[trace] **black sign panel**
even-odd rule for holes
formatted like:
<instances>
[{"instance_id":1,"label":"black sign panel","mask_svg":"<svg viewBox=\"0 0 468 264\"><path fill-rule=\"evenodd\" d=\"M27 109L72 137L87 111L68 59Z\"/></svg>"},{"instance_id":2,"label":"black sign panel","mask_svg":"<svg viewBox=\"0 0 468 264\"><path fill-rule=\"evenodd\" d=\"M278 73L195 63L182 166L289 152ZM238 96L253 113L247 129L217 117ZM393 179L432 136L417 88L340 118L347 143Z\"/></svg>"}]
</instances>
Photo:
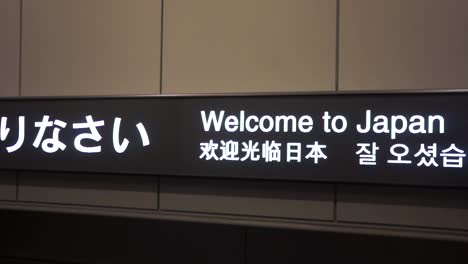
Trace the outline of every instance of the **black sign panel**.
<instances>
[{"instance_id":1,"label":"black sign panel","mask_svg":"<svg viewBox=\"0 0 468 264\"><path fill-rule=\"evenodd\" d=\"M427 93L343 94L233 96L192 96L184 97L156 96L152 97L5 99L0 101L0 169L64 171L197 176L338 182L359 182L415 185L468 187L467 157L468 145L468 93Z\"/></svg>"}]
</instances>

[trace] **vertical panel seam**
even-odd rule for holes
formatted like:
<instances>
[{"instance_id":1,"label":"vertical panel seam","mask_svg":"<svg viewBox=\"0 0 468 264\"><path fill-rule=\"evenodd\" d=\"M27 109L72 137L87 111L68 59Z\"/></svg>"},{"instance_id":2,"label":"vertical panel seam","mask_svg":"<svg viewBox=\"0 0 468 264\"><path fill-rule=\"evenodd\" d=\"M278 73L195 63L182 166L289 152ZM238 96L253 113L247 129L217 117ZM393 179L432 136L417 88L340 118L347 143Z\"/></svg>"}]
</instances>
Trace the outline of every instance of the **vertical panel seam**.
<instances>
[{"instance_id":1,"label":"vertical panel seam","mask_svg":"<svg viewBox=\"0 0 468 264\"><path fill-rule=\"evenodd\" d=\"M160 31L160 67L159 90L159 94L162 94L163 92L163 47L164 43L163 39L164 35L163 30L164 32L164 0L161 0L161 23L160 21L161 26Z\"/></svg>"},{"instance_id":2,"label":"vertical panel seam","mask_svg":"<svg viewBox=\"0 0 468 264\"><path fill-rule=\"evenodd\" d=\"M18 80L18 96L22 96L22 50L23 48L22 39L23 31L22 33L23 27L23 0L20 0L19 5L19 49L19 53Z\"/></svg>"},{"instance_id":3,"label":"vertical panel seam","mask_svg":"<svg viewBox=\"0 0 468 264\"><path fill-rule=\"evenodd\" d=\"M339 70L340 56L339 58L340 52L339 53L340 47L340 0L336 0L336 34L335 39L336 37L336 42L335 49L336 47L335 54L335 91L339 91Z\"/></svg>"}]
</instances>

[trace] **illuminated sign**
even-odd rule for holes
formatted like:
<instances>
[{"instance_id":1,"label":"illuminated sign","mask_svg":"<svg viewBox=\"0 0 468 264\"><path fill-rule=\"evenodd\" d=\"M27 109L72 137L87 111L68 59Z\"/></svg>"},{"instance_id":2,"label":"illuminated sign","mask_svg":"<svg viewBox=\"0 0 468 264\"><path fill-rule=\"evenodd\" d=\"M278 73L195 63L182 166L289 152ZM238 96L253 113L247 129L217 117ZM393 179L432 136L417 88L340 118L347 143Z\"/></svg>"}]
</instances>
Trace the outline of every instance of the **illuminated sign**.
<instances>
[{"instance_id":1,"label":"illuminated sign","mask_svg":"<svg viewBox=\"0 0 468 264\"><path fill-rule=\"evenodd\" d=\"M466 154L468 150L468 92L447 92L413 93L342 94L219 96L174 96L87 98L50 98L2 99L0 111L0 169L120 173L174 176L217 177L334 182L352 182L437 186L468 187L468 179Z\"/></svg>"}]
</instances>

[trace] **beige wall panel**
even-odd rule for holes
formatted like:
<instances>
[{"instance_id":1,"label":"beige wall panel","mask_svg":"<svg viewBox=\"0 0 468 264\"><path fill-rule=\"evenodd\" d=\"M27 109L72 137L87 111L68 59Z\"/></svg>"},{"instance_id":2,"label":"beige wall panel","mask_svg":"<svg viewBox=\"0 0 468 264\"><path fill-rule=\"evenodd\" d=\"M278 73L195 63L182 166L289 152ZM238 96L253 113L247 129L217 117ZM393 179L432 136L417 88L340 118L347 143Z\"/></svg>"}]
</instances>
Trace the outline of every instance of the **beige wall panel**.
<instances>
[{"instance_id":1,"label":"beige wall panel","mask_svg":"<svg viewBox=\"0 0 468 264\"><path fill-rule=\"evenodd\" d=\"M332 220L334 208L334 191L332 185L325 184L293 183L258 181L222 180L202 179L186 179L162 178L160 185L160 210L195 212L231 214L237 215L261 216L304 219Z\"/></svg>"},{"instance_id":2,"label":"beige wall panel","mask_svg":"<svg viewBox=\"0 0 468 264\"><path fill-rule=\"evenodd\" d=\"M23 42L22 65L22 96L74 95L149 94L159 93L160 56L161 0L23 0Z\"/></svg>"},{"instance_id":3,"label":"beige wall panel","mask_svg":"<svg viewBox=\"0 0 468 264\"><path fill-rule=\"evenodd\" d=\"M340 185L338 189L337 198L337 220L341 221L384 224L459 229L468 229L468 192L465 190L443 189L435 189L399 187L365 186L357 185Z\"/></svg>"},{"instance_id":4,"label":"beige wall panel","mask_svg":"<svg viewBox=\"0 0 468 264\"><path fill-rule=\"evenodd\" d=\"M20 52L19 54L20 46L20 0L0 0L0 96L19 96L19 70Z\"/></svg>"},{"instance_id":5,"label":"beige wall panel","mask_svg":"<svg viewBox=\"0 0 468 264\"><path fill-rule=\"evenodd\" d=\"M339 90L398 89L455 89L468 87L468 36L467 32L468 18L468 1L462 0L354 0L340 2L340 47Z\"/></svg>"},{"instance_id":6,"label":"beige wall panel","mask_svg":"<svg viewBox=\"0 0 468 264\"><path fill-rule=\"evenodd\" d=\"M18 200L23 201L27 201L51 203L117 207L145 209L157 209L157 178L131 175L80 174L60 173L32 173L27 172L19 174L18 187Z\"/></svg>"},{"instance_id":7,"label":"beige wall panel","mask_svg":"<svg viewBox=\"0 0 468 264\"><path fill-rule=\"evenodd\" d=\"M17 191L16 184L16 172L0 172L0 200L16 200L16 189Z\"/></svg>"},{"instance_id":8,"label":"beige wall panel","mask_svg":"<svg viewBox=\"0 0 468 264\"><path fill-rule=\"evenodd\" d=\"M164 2L163 73L163 93L209 93L242 92L298 91L333 90L335 81L336 8L336 1L321 0L198 0L172 0Z\"/></svg>"}]
</instances>

